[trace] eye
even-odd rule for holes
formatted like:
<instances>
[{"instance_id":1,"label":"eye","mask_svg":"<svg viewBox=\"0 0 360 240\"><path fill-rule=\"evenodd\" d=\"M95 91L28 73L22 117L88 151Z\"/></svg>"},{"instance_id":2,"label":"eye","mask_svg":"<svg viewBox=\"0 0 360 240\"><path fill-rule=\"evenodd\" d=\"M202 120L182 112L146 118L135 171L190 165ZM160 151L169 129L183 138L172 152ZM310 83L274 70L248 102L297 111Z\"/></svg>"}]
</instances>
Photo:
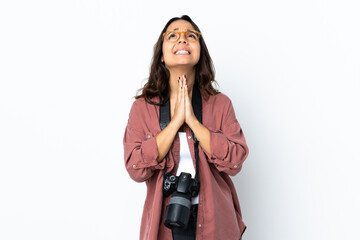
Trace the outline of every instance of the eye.
<instances>
[{"instance_id":1,"label":"eye","mask_svg":"<svg viewBox=\"0 0 360 240\"><path fill-rule=\"evenodd\" d=\"M191 33L187 36L195 39L196 39L196 35Z\"/></svg>"},{"instance_id":2,"label":"eye","mask_svg":"<svg viewBox=\"0 0 360 240\"><path fill-rule=\"evenodd\" d=\"M178 34L175 32L170 32L167 36L167 40L176 40L178 38Z\"/></svg>"},{"instance_id":3,"label":"eye","mask_svg":"<svg viewBox=\"0 0 360 240\"><path fill-rule=\"evenodd\" d=\"M195 40L198 38L197 34L193 32L188 32L187 34L187 38L191 38Z\"/></svg>"}]
</instances>

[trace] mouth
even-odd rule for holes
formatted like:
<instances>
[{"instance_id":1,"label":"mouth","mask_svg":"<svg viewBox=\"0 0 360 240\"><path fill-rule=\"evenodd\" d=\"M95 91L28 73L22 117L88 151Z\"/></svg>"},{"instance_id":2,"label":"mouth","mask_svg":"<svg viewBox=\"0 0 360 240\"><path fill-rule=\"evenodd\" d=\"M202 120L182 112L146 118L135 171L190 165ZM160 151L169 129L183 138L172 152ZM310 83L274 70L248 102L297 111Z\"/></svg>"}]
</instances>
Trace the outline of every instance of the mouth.
<instances>
[{"instance_id":1,"label":"mouth","mask_svg":"<svg viewBox=\"0 0 360 240\"><path fill-rule=\"evenodd\" d=\"M191 54L190 51L184 50L178 50L174 53L177 55L190 55Z\"/></svg>"}]
</instances>

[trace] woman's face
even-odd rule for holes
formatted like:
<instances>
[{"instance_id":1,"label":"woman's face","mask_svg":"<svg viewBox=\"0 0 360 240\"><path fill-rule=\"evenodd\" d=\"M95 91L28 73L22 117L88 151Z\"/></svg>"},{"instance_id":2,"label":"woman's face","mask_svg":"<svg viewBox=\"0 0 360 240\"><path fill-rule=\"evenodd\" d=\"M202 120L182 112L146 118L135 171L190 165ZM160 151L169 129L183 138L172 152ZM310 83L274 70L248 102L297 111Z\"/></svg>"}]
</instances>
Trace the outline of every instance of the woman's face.
<instances>
[{"instance_id":1,"label":"woman's face","mask_svg":"<svg viewBox=\"0 0 360 240\"><path fill-rule=\"evenodd\" d=\"M195 40L195 37L191 34L181 33L176 41L171 40L171 38L176 39L176 36L165 36L164 39L162 48L163 54L162 58L167 68L171 68L181 66L185 66L194 67L198 62L200 58L200 48L201 50L199 39ZM188 21L182 20L176 20L169 25L166 31L177 30L182 31L191 30L195 30L192 25Z\"/></svg>"}]
</instances>

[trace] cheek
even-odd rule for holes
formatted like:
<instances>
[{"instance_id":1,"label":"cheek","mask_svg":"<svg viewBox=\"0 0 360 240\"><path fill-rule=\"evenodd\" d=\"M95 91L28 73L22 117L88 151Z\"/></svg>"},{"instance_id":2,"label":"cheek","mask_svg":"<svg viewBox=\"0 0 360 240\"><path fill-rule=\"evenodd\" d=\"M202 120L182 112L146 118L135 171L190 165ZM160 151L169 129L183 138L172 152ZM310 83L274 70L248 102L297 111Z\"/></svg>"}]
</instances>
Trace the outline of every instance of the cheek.
<instances>
[{"instance_id":1,"label":"cheek","mask_svg":"<svg viewBox=\"0 0 360 240\"><path fill-rule=\"evenodd\" d=\"M164 58L167 56L171 55L171 48L169 46L163 45L162 51L163 53Z\"/></svg>"},{"instance_id":2,"label":"cheek","mask_svg":"<svg viewBox=\"0 0 360 240\"><path fill-rule=\"evenodd\" d=\"M201 52L201 50L200 45L198 49L197 47L196 53L198 58L200 58Z\"/></svg>"}]
</instances>

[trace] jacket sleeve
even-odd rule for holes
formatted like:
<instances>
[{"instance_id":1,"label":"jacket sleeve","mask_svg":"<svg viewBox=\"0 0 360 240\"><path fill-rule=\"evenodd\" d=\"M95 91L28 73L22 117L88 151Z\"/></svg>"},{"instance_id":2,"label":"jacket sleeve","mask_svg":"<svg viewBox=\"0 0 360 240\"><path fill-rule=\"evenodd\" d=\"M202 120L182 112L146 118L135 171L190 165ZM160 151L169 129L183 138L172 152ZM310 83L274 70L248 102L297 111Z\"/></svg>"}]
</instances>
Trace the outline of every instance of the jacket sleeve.
<instances>
[{"instance_id":1,"label":"jacket sleeve","mask_svg":"<svg viewBox=\"0 0 360 240\"><path fill-rule=\"evenodd\" d=\"M232 176L233 176L240 172L243 163L247 157L249 152L242 129L236 118L233 106L230 100L223 106L224 111L222 115L221 120L220 129L214 130L209 129L210 133L210 144L211 154L209 154L205 151L204 151L208 158L208 162L213 163L219 172L224 172Z\"/></svg>"},{"instance_id":2,"label":"jacket sleeve","mask_svg":"<svg viewBox=\"0 0 360 240\"><path fill-rule=\"evenodd\" d=\"M130 176L133 180L137 182L141 182L145 181L150 178L153 174L155 170L160 169L164 169L164 160L160 163L157 162L158 153L156 140L156 136L151 132L146 130L144 121L151 116L144 117L144 113L146 116L146 109L141 106L145 103L139 103L139 101L135 101L132 106L130 112L128 122L125 131L123 139L124 149L124 154L125 166Z\"/></svg>"}]
</instances>

